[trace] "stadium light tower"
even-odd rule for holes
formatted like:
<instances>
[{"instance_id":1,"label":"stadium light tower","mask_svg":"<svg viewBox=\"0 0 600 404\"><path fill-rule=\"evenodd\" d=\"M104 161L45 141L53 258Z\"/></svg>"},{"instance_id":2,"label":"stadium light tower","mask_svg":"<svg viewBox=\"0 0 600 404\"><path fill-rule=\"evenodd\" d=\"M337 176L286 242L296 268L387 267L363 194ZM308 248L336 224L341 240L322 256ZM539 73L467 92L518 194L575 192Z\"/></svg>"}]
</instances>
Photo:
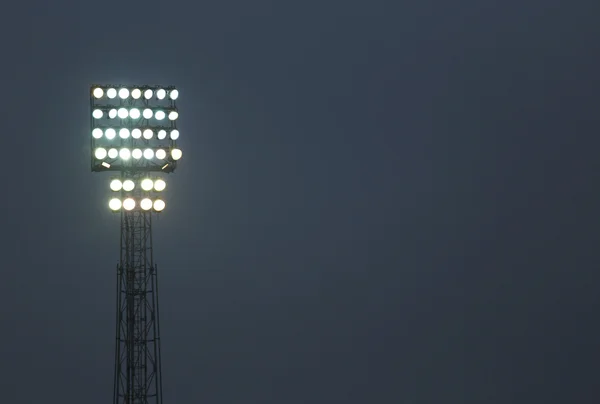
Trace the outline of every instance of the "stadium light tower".
<instances>
[{"instance_id":1,"label":"stadium light tower","mask_svg":"<svg viewBox=\"0 0 600 404\"><path fill-rule=\"evenodd\" d=\"M115 366L113 404L162 404L162 389L157 267L153 257L152 234L152 215L164 211L165 203L161 196L166 187L165 175L174 172L183 154L176 144L179 134L176 123L179 115L176 103L179 93L174 87L154 86L93 85L90 90L91 120L91 172L109 172L108 192L112 194L108 199L107 208L121 215L120 259L117 269L117 300Z\"/></svg>"}]
</instances>

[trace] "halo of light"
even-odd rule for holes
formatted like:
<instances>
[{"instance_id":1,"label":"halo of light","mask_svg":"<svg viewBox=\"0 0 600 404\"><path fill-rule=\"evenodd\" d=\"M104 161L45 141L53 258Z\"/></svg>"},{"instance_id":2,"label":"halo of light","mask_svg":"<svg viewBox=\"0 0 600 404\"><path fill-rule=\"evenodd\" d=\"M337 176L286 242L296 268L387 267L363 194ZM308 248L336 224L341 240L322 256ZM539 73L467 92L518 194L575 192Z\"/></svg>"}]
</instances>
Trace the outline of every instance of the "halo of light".
<instances>
[{"instance_id":1,"label":"halo of light","mask_svg":"<svg viewBox=\"0 0 600 404\"><path fill-rule=\"evenodd\" d=\"M129 116L133 119L139 119L141 115L140 110L136 108L132 108L129 112Z\"/></svg>"},{"instance_id":2,"label":"halo of light","mask_svg":"<svg viewBox=\"0 0 600 404\"><path fill-rule=\"evenodd\" d=\"M142 114L145 120L146 119L151 119L153 115L153 113L151 109L147 108L145 109L144 109Z\"/></svg>"},{"instance_id":3,"label":"halo of light","mask_svg":"<svg viewBox=\"0 0 600 404\"><path fill-rule=\"evenodd\" d=\"M141 90L140 90L136 88L132 90L131 93L132 98L137 100L138 99L141 97Z\"/></svg>"},{"instance_id":4,"label":"halo of light","mask_svg":"<svg viewBox=\"0 0 600 404\"><path fill-rule=\"evenodd\" d=\"M112 148L108 150L108 157L112 159L113 159L117 158L118 154L118 152L116 148Z\"/></svg>"},{"instance_id":5,"label":"halo of light","mask_svg":"<svg viewBox=\"0 0 600 404\"><path fill-rule=\"evenodd\" d=\"M123 148L119 151L119 155L122 160L129 160L129 159L131 156L131 151L127 148Z\"/></svg>"},{"instance_id":6,"label":"halo of light","mask_svg":"<svg viewBox=\"0 0 600 404\"><path fill-rule=\"evenodd\" d=\"M120 138L125 139L126 139L130 136L130 132L128 128L122 128L119 130L119 134Z\"/></svg>"},{"instance_id":7,"label":"halo of light","mask_svg":"<svg viewBox=\"0 0 600 404\"><path fill-rule=\"evenodd\" d=\"M138 159L142 158L143 154L141 150L136 148L132 152L132 157L137 160L140 160Z\"/></svg>"},{"instance_id":8,"label":"halo of light","mask_svg":"<svg viewBox=\"0 0 600 404\"><path fill-rule=\"evenodd\" d=\"M178 112L176 111L171 111L168 116L169 120L173 120L172 121L177 119L178 117Z\"/></svg>"},{"instance_id":9,"label":"halo of light","mask_svg":"<svg viewBox=\"0 0 600 404\"><path fill-rule=\"evenodd\" d=\"M120 119L125 119L129 116L128 111L126 108L120 108L118 111L118 115Z\"/></svg>"},{"instance_id":10,"label":"halo of light","mask_svg":"<svg viewBox=\"0 0 600 404\"><path fill-rule=\"evenodd\" d=\"M141 181L141 188L145 191L149 191L153 189L154 184L152 180L148 178L147 178Z\"/></svg>"},{"instance_id":11,"label":"halo of light","mask_svg":"<svg viewBox=\"0 0 600 404\"><path fill-rule=\"evenodd\" d=\"M117 93L116 89L112 88L109 88L106 93L108 98L110 99L114 99L117 95Z\"/></svg>"},{"instance_id":12,"label":"halo of light","mask_svg":"<svg viewBox=\"0 0 600 404\"><path fill-rule=\"evenodd\" d=\"M154 151L151 149L149 148L144 150L143 155L145 159L150 160L154 157Z\"/></svg>"},{"instance_id":13,"label":"halo of light","mask_svg":"<svg viewBox=\"0 0 600 404\"><path fill-rule=\"evenodd\" d=\"M117 109L114 109L114 108L110 110L108 114L109 118L112 119L116 118L118 114Z\"/></svg>"},{"instance_id":14,"label":"halo of light","mask_svg":"<svg viewBox=\"0 0 600 404\"><path fill-rule=\"evenodd\" d=\"M114 211L121 209L122 205L121 200L117 198L114 198L109 201L109 208Z\"/></svg>"},{"instance_id":15,"label":"halo of light","mask_svg":"<svg viewBox=\"0 0 600 404\"><path fill-rule=\"evenodd\" d=\"M177 140L179 137L179 131L177 129L173 129L170 134L170 138L173 140Z\"/></svg>"},{"instance_id":16,"label":"halo of light","mask_svg":"<svg viewBox=\"0 0 600 404\"><path fill-rule=\"evenodd\" d=\"M129 192L133 190L135 186L134 182L132 180L128 179L124 181L123 182L123 190L127 192Z\"/></svg>"},{"instance_id":17,"label":"halo of light","mask_svg":"<svg viewBox=\"0 0 600 404\"><path fill-rule=\"evenodd\" d=\"M107 152L105 148L96 148L94 154L95 158L99 160L102 160L107 157Z\"/></svg>"},{"instance_id":18,"label":"halo of light","mask_svg":"<svg viewBox=\"0 0 600 404\"><path fill-rule=\"evenodd\" d=\"M174 160L178 160L182 157L182 153L181 149L175 148L171 150L171 156L173 159Z\"/></svg>"},{"instance_id":19,"label":"halo of light","mask_svg":"<svg viewBox=\"0 0 600 404\"><path fill-rule=\"evenodd\" d=\"M116 192L121 190L123 185L121 181L118 179L113 179L110 183L110 188L111 190Z\"/></svg>"},{"instance_id":20,"label":"halo of light","mask_svg":"<svg viewBox=\"0 0 600 404\"><path fill-rule=\"evenodd\" d=\"M102 129L98 128L94 128L92 132L92 136L96 139L98 139L102 138L103 134L103 133Z\"/></svg>"},{"instance_id":21,"label":"halo of light","mask_svg":"<svg viewBox=\"0 0 600 404\"><path fill-rule=\"evenodd\" d=\"M131 131L131 135L134 139L138 139L141 138L142 134L141 130L138 128L136 128Z\"/></svg>"},{"instance_id":22,"label":"halo of light","mask_svg":"<svg viewBox=\"0 0 600 404\"><path fill-rule=\"evenodd\" d=\"M131 198L128 198L124 200L122 205L125 210L130 211L134 209L135 207L135 200Z\"/></svg>"},{"instance_id":23,"label":"halo of light","mask_svg":"<svg viewBox=\"0 0 600 404\"><path fill-rule=\"evenodd\" d=\"M98 99L102 98L104 94L104 93L103 89L98 87L93 90L93 96Z\"/></svg>"},{"instance_id":24,"label":"halo of light","mask_svg":"<svg viewBox=\"0 0 600 404\"><path fill-rule=\"evenodd\" d=\"M159 199L157 199L156 201L155 199L153 206L155 211L159 212L165 209L165 203L163 200Z\"/></svg>"},{"instance_id":25,"label":"halo of light","mask_svg":"<svg viewBox=\"0 0 600 404\"><path fill-rule=\"evenodd\" d=\"M160 110L159 110L154 113L155 119L159 120L163 120L164 119L166 115L164 111Z\"/></svg>"},{"instance_id":26,"label":"halo of light","mask_svg":"<svg viewBox=\"0 0 600 404\"><path fill-rule=\"evenodd\" d=\"M153 205L152 201L148 198L144 198L140 203L140 205L141 209L146 211L151 209Z\"/></svg>"},{"instance_id":27,"label":"halo of light","mask_svg":"<svg viewBox=\"0 0 600 404\"><path fill-rule=\"evenodd\" d=\"M176 100L177 99L179 94L178 90L174 89L175 90L171 90L169 95L172 100Z\"/></svg>"},{"instance_id":28,"label":"halo of light","mask_svg":"<svg viewBox=\"0 0 600 404\"><path fill-rule=\"evenodd\" d=\"M160 89L156 91L156 95L159 100L161 100L165 98L166 96L166 91L164 89Z\"/></svg>"},{"instance_id":29,"label":"halo of light","mask_svg":"<svg viewBox=\"0 0 600 404\"><path fill-rule=\"evenodd\" d=\"M151 99L153 95L153 91L151 89L147 89L146 91L145 89L144 95L145 99L149 100L150 99Z\"/></svg>"},{"instance_id":30,"label":"halo of light","mask_svg":"<svg viewBox=\"0 0 600 404\"><path fill-rule=\"evenodd\" d=\"M116 137L116 133L115 129L111 128L107 128L105 131L105 135L107 139L111 140L115 138Z\"/></svg>"},{"instance_id":31,"label":"halo of light","mask_svg":"<svg viewBox=\"0 0 600 404\"><path fill-rule=\"evenodd\" d=\"M124 99L128 98L130 94L128 89L126 88L121 88L118 93L120 98L123 99Z\"/></svg>"},{"instance_id":32,"label":"halo of light","mask_svg":"<svg viewBox=\"0 0 600 404\"><path fill-rule=\"evenodd\" d=\"M150 129L146 129L143 131L143 135L144 139L149 140L153 137L153 131Z\"/></svg>"},{"instance_id":33,"label":"halo of light","mask_svg":"<svg viewBox=\"0 0 600 404\"><path fill-rule=\"evenodd\" d=\"M165 130L162 129L158 131L157 138L160 140L162 140L166 138L167 134Z\"/></svg>"},{"instance_id":34,"label":"halo of light","mask_svg":"<svg viewBox=\"0 0 600 404\"><path fill-rule=\"evenodd\" d=\"M165 181L161 179L158 179L154 181L154 187L155 191L161 192L162 190L163 192L166 187L166 183Z\"/></svg>"},{"instance_id":35,"label":"halo of light","mask_svg":"<svg viewBox=\"0 0 600 404\"><path fill-rule=\"evenodd\" d=\"M99 109L95 109L92 114L95 119L101 119L103 116L103 111Z\"/></svg>"}]
</instances>

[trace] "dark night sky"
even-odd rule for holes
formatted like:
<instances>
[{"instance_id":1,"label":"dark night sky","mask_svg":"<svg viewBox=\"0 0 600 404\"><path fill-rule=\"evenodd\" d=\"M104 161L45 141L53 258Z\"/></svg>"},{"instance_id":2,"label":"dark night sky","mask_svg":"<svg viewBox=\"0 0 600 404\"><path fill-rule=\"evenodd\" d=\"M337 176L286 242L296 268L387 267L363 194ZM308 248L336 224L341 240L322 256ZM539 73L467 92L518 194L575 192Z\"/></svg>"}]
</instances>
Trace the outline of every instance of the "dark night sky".
<instances>
[{"instance_id":1,"label":"dark night sky","mask_svg":"<svg viewBox=\"0 0 600 404\"><path fill-rule=\"evenodd\" d=\"M170 84L179 86L183 160L176 174L168 178L167 209L155 226L155 256L160 268L165 403L297 404L344 403L596 403L599 399L599 229L599 10L598 1L519 0L305 1L35 1L3 3L0 28L3 132L3 173L0 302L0 386L5 403L110 403L113 372L115 267L118 257L119 218L107 212L108 176L89 172L89 85L93 83Z\"/></svg>"}]
</instances>

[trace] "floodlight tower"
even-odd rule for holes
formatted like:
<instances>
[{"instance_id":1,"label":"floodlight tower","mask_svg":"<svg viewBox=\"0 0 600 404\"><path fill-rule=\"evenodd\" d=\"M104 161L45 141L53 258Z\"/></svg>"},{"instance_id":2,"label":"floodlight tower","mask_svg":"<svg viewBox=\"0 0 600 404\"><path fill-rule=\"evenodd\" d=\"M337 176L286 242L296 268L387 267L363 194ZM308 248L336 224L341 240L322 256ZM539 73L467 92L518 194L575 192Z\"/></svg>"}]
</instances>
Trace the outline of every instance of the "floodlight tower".
<instances>
[{"instance_id":1,"label":"floodlight tower","mask_svg":"<svg viewBox=\"0 0 600 404\"><path fill-rule=\"evenodd\" d=\"M174 172L183 152L176 146L179 133L176 123L178 112L176 101L179 91L173 86L151 86L93 85L90 90L91 120L91 172L108 172L112 174L108 184L113 197L108 200L108 209L121 214L120 244L120 259L117 268L117 312L113 404L162 404L162 388L157 266L154 262L152 240L152 217L165 209L165 202L160 196L166 186L165 175Z\"/></svg>"}]
</instances>

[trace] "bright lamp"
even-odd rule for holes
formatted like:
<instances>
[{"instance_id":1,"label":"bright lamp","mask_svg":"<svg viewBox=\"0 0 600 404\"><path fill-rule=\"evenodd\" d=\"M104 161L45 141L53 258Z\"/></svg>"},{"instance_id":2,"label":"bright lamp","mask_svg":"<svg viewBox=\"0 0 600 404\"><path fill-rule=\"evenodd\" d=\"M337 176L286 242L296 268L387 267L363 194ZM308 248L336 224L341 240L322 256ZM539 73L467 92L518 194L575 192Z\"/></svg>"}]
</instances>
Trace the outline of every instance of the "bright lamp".
<instances>
[{"instance_id":1,"label":"bright lamp","mask_svg":"<svg viewBox=\"0 0 600 404\"><path fill-rule=\"evenodd\" d=\"M140 90L136 88L131 91L131 94L132 98L137 100L138 99L141 97L141 90Z\"/></svg>"},{"instance_id":2,"label":"bright lamp","mask_svg":"<svg viewBox=\"0 0 600 404\"><path fill-rule=\"evenodd\" d=\"M155 211L159 212L165 209L165 203L163 200L159 199L157 199L156 201L155 199L153 206Z\"/></svg>"},{"instance_id":3,"label":"bright lamp","mask_svg":"<svg viewBox=\"0 0 600 404\"><path fill-rule=\"evenodd\" d=\"M175 129L171 131L170 136L172 140L177 140L179 137L179 131L176 129Z\"/></svg>"},{"instance_id":4,"label":"bright lamp","mask_svg":"<svg viewBox=\"0 0 600 404\"><path fill-rule=\"evenodd\" d=\"M151 209L153 205L152 201L148 198L144 198L140 203L140 205L141 209L146 211Z\"/></svg>"},{"instance_id":5,"label":"bright lamp","mask_svg":"<svg viewBox=\"0 0 600 404\"><path fill-rule=\"evenodd\" d=\"M107 152L105 148L97 148L94 153L95 158L99 160L102 160L106 158L107 156Z\"/></svg>"},{"instance_id":6,"label":"bright lamp","mask_svg":"<svg viewBox=\"0 0 600 404\"><path fill-rule=\"evenodd\" d=\"M149 140L153 137L153 131L150 129L146 129L143 131L143 135L144 139Z\"/></svg>"},{"instance_id":7,"label":"bright lamp","mask_svg":"<svg viewBox=\"0 0 600 404\"><path fill-rule=\"evenodd\" d=\"M143 155L145 159L150 160L154 157L154 151L151 149L149 148L144 150Z\"/></svg>"},{"instance_id":8,"label":"bright lamp","mask_svg":"<svg viewBox=\"0 0 600 404\"><path fill-rule=\"evenodd\" d=\"M164 160L166 157L166 151L162 149L157 149L155 153L156 158L160 160Z\"/></svg>"},{"instance_id":9,"label":"bright lamp","mask_svg":"<svg viewBox=\"0 0 600 404\"><path fill-rule=\"evenodd\" d=\"M177 119L178 117L178 112L176 111L171 111L168 116L169 120L173 120L172 121Z\"/></svg>"},{"instance_id":10,"label":"bright lamp","mask_svg":"<svg viewBox=\"0 0 600 404\"><path fill-rule=\"evenodd\" d=\"M118 111L118 115L120 119L125 119L127 118L129 114L127 109L125 108L120 108Z\"/></svg>"},{"instance_id":11,"label":"bright lamp","mask_svg":"<svg viewBox=\"0 0 600 404\"><path fill-rule=\"evenodd\" d=\"M164 111L160 110L159 110L154 113L156 120L163 120L165 117L166 116Z\"/></svg>"},{"instance_id":12,"label":"bright lamp","mask_svg":"<svg viewBox=\"0 0 600 404\"><path fill-rule=\"evenodd\" d=\"M182 151L180 149L176 148L175 148L171 150L171 156L173 160L177 160L181 159L182 155Z\"/></svg>"},{"instance_id":13,"label":"bright lamp","mask_svg":"<svg viewBox=\"0 0 600 404\"><path fill-rule=\"evenodd\" d=\"M133 119L139 119L141 115L140 110L136 108L132 108L129 112L129 116Z\"/></svg>"},{"instance_id":14,"label":"bright lamp","mask_svg":"<svg viewBox=\"0 0 600 404\"><path fill-rule=\"evenodd\" d=\"M126 99L128 98L130 94L128 89L126 88L121 88L118 93L120 98L122 99Z\"/></svg>"},{"instance_id":15,"label":"bright lamp","mask_svg":"<svg viewBox=\"0 0 600 404\"><path fill-rule=\"evenodd\" d=\"M151 99L153 95L153 91L151 89L147 89L144 93L145 100L146 99L148 100Z\"/></svg>"},{"instance_id":16,"label":"bright lamp","mask_svg":"<svg viewBox=\"0 0 600 404\"><path fill-rule=\"evenodd\" d=\"M121 190L123 185L121 181L118 179L113 179L110 184L110 188L111 190L116 192Z\"/></svg>"},{"instance_id":17,"label":"bright lamp","mask_svg":"<svg viewBox=\"0 0 600 404\"><path fill-rule=\"evenodd\" d=\"M96 88L93 90L93 94L95 98L99 99L103 97L104 93L103 89L101 88Z\"/></svg>"},{"instance_id":18,"label":"bright lamp","mask_svg":"<svg viewBox=\"0 0 600 404\"><path fill-rule=\"evenodd\" d=\"M134 182L131 180L128 179L123 182L123 190L129 192L133 190L135 186Z\"/></svg>"},{"instance_id":19,"label":"bright lamp","mask_svg":"<svg viewBox=\"0 0 600 404\"><path fill-rule=\"evenodd\" d=\"M151 119L153 115L153 113L151 109L147 108L145 108L142 114L145 120L146 119Z\"/></svg>"},{"instance_id":20,"label":"bright lamp","mask_svg":"<svg viewBox=\"0 0 600 404\"><path fill-rule=\"evenodd\" d=\"M179 90L174 89L176 90L171 90L169 95L172 100L176 100L177 99L179 94L178 91Z\"/></svg>"},{"instance_id":21,"label":"bright lamp","mask_svg":"<svg viewBox=\"0 0 600 404\"><path fill-rule=\"evenodd\" d=\"M131 135L134 139L138 139L141 138L142 134L141 130L138 128L136 128L131 131Z\"/></svg>"},{"instance_id":22,"label":"bright lamp","mask_svg":"<svg viewBox=\"0 0 600 404\"><path fill-rule=\"evenodd\" d=\"M119 151L119 155L122 160L129 160L131 156L131 151L127 148L123 148Z\"/></svg>"},{"instance_id":23,"label":"bright lamp","mask_svg":"<svg viewBox=\"0 0 600 404\"><path fill-rule=\"evenodd\" d=\"M122 128L119 130L119 134L120 138L125 139L129 138L130 134L130 133L129 129L126 128Z\"/></svg>"},{"instance_id":24,"label":"bright lamp","mask_svg":"<svg viewBox=\"0 0 600 404\"><path fill-rule=\"evenodd\" d=\"M109 88L107 91L107 96L109 99L113 99L117 96L117 92L116 89L112 88Z\"/></svg>"},{"instance_id":25,"label":"bright lamp","mask_svg":"<svg viewBox=\"0 0 600 404\"><path fill-rule=\"evenodd\" d=\"M145 191L149 191L153 189L154 184L152 180L148 178L145 179L141 181L141 188Z\"/></svg>"},{"instance_id":26,"label":"bright lamp","mask_svg":"<svg viewBox=\"0 0 600 404\"><path fill-rule=\"evenodd\" d=\"M111 140L115 138L116 134L116 133L115 129L111 128L107 128L105 131L105 135L108 140Z\"/></svg>"},{"instance_id":27,"label":"bright lamp","mask_svg":"<svg viewBox=\"0 0 600 404\"><path fill-rule=\"evenodd\" d=\"M122 205L120 199L116 198L114 198L109 201L109 208L114 211L120 210Z\"/></svg>"},{"instance_id":28,"label":"bright lamp","mask_svg":"<svg viewBox=\"0 0 600 404\"><path fill-rule=\"evenodd\" d=\"M102 130L99 128L94 128L92 132L92 136L96 139L98 139L102 138L103 134Z\"/></svg>"},{"instance_id":29,"label":"bright lamp","mask_svg":"<svg viewBox=\"0 0 600 404\"><path fill-rule=\"evenodd\" d=\"M143 155L142 151L141 150L136 148L132 152L132 157L137 160L141 159Z\"/></svg>"},{"instance_id":30,"label":"bright lamp","mask_svg":"<svg viewBox=\"0 0 600 404\"><path fill-rule=\"evenodd\" d=\"M164 99L166 95L166 91L163 89L158 89L156 93L157 98L160 100Z\"/></svg>"},{"instance_id":31,"label":"bright lamp","mask_svg":"<svg viewBox=\"0 0 600 404\"><path fill-rule=\"evenodd\" d=\"M155 191L161 192L162 191L166 188L166 183L165 181L161 179L158 179L154 181L154 187Z\"/></svg>"},{"instance_id":32,"label":"bright lamp","mask_svg":"<svg viewBox=\"0 0 600 404\"><path fill-rule=\"evenodd\" d=\"M109 111L108 115L110 119L114 119L116 118L118 113L117 114L117 109L114 109L114 108Z\"/></svg>"},{"instance_id":33,"label":"bright lamp","mask_svg":"<svg viewBox=\"0 0 600 404\"><path fill-rule=\"evenodd\" d=\"M101 119L103 115L103 111L99 109L95 109L92 114L95 119Z\"/></svg>"},{"instance_id":34,"label":"bright lamp","mask_svg":"<svg viewBox=\"0 0 600 404\"><path fill-rule=\"evenodd\" d=\"M167 135L165 130L163 129L162 129L158 131L157 138L160 140L162 140L166 138L166 134Z\"/></svg>"},{"instance_id":35,"label":"bright lamp","mask_svg":"<svg viewBox=\"0 0 600 404\"><path fill-rule=\"evenodd\" d=\"M123 209L130 211L134 209L135 207L135 200L131 198L128 198L123 201Z\"/></svg>"}]
</instances>

